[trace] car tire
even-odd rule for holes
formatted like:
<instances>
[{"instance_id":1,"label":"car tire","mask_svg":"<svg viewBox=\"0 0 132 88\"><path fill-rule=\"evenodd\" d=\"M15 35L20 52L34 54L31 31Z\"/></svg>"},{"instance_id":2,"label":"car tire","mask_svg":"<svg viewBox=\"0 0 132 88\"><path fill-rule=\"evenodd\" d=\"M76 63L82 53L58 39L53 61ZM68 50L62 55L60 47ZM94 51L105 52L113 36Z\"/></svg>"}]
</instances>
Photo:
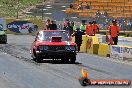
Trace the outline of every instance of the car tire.
<instances>
[{"instance_id":1,"label":"car tire","mask_svg":"<svg viewBox=\"0 0 132 88\"><path fill-rule=\"evenodd\" d=\"M75 56L71 56L70 61L70 63L74 64L76 61L76 54Z\"/></svg>"},{"instance_id":2,"label":"car tire","mask_svg":"<svg viewBox=\"0 0 132 88\"><path fill-rule=\"evenodd\" d=\"M69 59L68 58L64 58L60 60L62 61L60 62L65 63L69 63Z\"/></svg>"},{"instance_id":3,"label":"car tire","mask_svg":"<svg viewBox=\"0 0 132 88\"><path fill-rule=\"evenodd\" d=\"M44 60L40 57L37 57L36 52L35 54L35 50L34 49L32 54L33 55L31 55L34 61L38 63L40 63Z\"/></svg>"},{"instance_id":4,"label":"car tire","mask_svg":"<svg viewBox=\"0 0 132 88\"><path fill-rule=\"evenodd\" d=\"M40 57L36 57L35 60L37 63L40 63L44 60Z\"/></svg>"}]
</instances>

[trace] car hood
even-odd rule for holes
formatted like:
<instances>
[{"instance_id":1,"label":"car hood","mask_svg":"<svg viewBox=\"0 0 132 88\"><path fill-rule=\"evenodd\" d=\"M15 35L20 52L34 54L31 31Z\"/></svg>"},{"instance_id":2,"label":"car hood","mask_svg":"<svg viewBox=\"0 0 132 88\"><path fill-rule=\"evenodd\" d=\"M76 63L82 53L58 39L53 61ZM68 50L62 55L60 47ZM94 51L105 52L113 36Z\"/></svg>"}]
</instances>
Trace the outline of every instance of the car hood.
<instances>
[{"instance_id":1,"label":"car hood","mask_svg":"<svg viewBox=\"0 0 132 88\"><path fill-rule=\"evenodd\" d=\"M6 33L4 31L0 31L0 35L5 35Z\"/></svg>"},{"instance_id":2,"label":"car hood","mask_svg":"<svg viewBox=\"0 0 132 88\"><path fill-rule=\"evenodd\" d=\"M77 45L73 42L69 41L57 42L44 41L37 41L36 43L37 47L39 45L52 45L50 46L55 45L57 46L58 45Z\"/></svg>"}]
</instances>

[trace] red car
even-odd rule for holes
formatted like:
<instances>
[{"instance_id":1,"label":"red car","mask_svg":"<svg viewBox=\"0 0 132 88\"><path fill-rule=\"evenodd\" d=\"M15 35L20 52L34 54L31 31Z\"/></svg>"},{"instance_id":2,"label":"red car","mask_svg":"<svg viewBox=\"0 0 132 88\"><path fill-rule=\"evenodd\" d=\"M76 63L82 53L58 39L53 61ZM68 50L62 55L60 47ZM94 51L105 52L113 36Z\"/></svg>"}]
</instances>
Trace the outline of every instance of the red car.
<instances>
[{"instance_id":1,"label":"red car","mask_svg":"<svg viewBox=\"0 0 132 88\"><path fill-rule=\"evenodd\" d=\"M67 32L66 31L58 30L43 30L39 32L38 32L36 36L35 40L32 45L31 50L31 55L36 62L40 62L44 59L62 59L60 60L64 62L68 62L70 61L71 63L75 63L76 59L76 44L73 42L71 42L71 38Z\"/></svg>"}]
</instances>

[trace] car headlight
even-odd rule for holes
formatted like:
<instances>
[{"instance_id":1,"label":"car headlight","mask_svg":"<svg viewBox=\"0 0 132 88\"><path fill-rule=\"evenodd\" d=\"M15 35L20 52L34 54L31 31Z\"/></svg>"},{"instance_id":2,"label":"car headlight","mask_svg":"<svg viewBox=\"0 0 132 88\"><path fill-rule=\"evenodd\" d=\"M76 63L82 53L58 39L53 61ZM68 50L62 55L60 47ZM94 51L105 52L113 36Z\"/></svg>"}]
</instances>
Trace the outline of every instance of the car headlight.
<instances>
[{"instance_id":1,"label":"car headlight","mask_svg":"<svg viewBox=\"0 0 132 88\"><path fill-rule=\"evenodd\" d=\"M74 51L75 50L75 46L66 46L66 50L70 50Z\"/></svg>"},{"instance_id":2,"label":"car headlight","mask_svg":"<svg viewBox=\"0 0 132 88\"><path fill-rule=\"evenodd\" d=\"M48 50L48 46L39 46L39 50Z\"/></svg>"},{"instance_id":3,"label":"car headlight","mask_svg":"<svg viewBox=\"0 0 132 88\"><path fill-rule=\"evenodd\" d=\"M66 46L65 50L66 48L66 50L70 50L70 46Z\"/></svg>"},{"instance_id":4,"label":"car headlight","mask_svg":"<svg viewBox=\"0 0 132 88\"><path fill-rule=\"evenodd\" d=\"M70 46L70 48L73 52L75 50L75 46Z\"/></svg>"}]
</instances>

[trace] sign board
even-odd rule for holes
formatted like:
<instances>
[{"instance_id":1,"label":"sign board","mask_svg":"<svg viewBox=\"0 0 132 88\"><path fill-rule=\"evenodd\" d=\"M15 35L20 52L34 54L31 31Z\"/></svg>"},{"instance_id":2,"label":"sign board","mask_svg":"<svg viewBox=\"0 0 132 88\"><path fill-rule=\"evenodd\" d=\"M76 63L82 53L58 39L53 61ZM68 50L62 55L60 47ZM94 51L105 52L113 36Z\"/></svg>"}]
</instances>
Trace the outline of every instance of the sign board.
<instances>
[{"instance_id":1,"label":"sign board","mask_svg":"<svg viewBox=\"0 0 132 88\"><path fill-rule=\"evenodd\" d=\"M111 58L123 60L123 47L116 45L112 45L111 47L111 51L110 56Z\"/></svg>"},{"instance_id":2,"label":"sign board","mask_svg":"<svg viewBox=\"0 0 132 88\"><path fill-rule=\"evenodd\" d=\"M42 29L42 20L22 20L10 19L6 19L7 29L9 33L22 33L20 34L34 33L36 32L40 29Z\"/></svg>"},{"instance_id":3,"label":"sign board","mask_svg":"<svg viewBox=\"0 0 132 88\"><path fill-rule=\"evenodd\" d=\"M128 59L132 59L132 47L124 47L123 50L123 58Z\"/></svg>"},{"instance_id":4,"label":"sign board","mask_svg":"<svg viewBox=\"0 0 132 88\"><path fill-rule=\"evenodd\" d=\"M6 30L6 19L4 18L0 18L0 30Z\"/></svg>"}]
</instances>

